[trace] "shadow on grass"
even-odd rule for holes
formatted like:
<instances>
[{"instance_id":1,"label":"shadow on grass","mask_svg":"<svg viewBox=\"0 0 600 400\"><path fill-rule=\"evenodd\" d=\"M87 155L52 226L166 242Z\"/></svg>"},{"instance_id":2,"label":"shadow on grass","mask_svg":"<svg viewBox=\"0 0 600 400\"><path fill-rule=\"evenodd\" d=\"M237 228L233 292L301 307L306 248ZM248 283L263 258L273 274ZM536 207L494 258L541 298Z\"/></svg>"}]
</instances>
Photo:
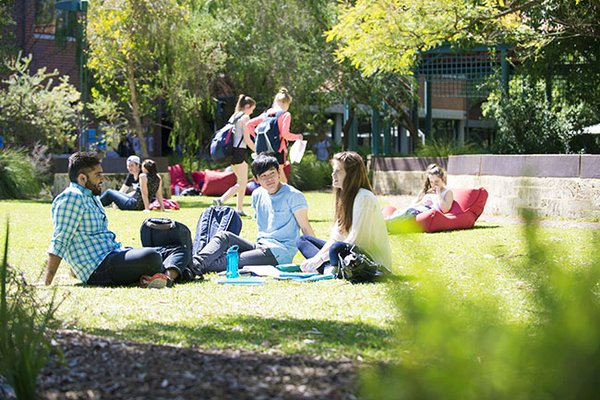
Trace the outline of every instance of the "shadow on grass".
<instances>
[{"instance_id":1,"label":"shadow on grass","mask_svg":"<svg viewBox=\"0 0 600 400\"><path fill-rule=\"evenodd\" d=\"M263 318L256 316L226 316L219 318L213 318L202 321L193 320L189 325L175 323L144 321L119 331L118 338L140 342L168 344L179 344L186 346L229 348L264 351L272 349L278 349L287 354L317 354L326 356L357 355L373 354L391 347L391 332L362 322L344 322L316 319L283 319ZM115 331L103 329L93 329L87 332L97 335L115 337Z\"/></svg>"}]
</instances>

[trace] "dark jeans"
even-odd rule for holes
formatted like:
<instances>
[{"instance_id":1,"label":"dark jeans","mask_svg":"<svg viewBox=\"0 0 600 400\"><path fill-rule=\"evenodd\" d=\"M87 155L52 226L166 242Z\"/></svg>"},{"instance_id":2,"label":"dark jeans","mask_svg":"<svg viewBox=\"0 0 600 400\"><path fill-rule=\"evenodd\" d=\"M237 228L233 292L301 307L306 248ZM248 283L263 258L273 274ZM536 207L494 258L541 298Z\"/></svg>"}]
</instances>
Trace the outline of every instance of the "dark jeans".
<instances>
[{"instance_id":1,"label":"dark jeans","mask_svg":"<svg viewBox=\"0 0 600 400\"><path fill-rule=\"evenodd\" d=\"M297 241L297 246L302 255L307 259L314 257L323 247L327 241L308 235L302 235ZM329 261L324 263L318 268L318 272L323 273L323 269L328 266L338 266L339 262L339 255L340 253L353 247L352 244L344 242L334 242L329 249ZM357 247L354 249L360 251Z\"/></svg>"},{"instance_id":2,"label":"dark jeans","mask_svg":"<svg viewBox=\"0 0 600 400\"><path fill-rule=\"evenodd\" d=\"M137 205L137 201L135 197L129 195L118 191L113 189L108 189L100 196L100 200L103 206L106 206L115 203L119 209L124 210L140 210L139 206Z\"/></svg>"},{"instance_id":3,"label":"dark jeans","mask_svg":"<svg viewBox=\"0 0 600 400\"><path fill-rule=\"evenodd\" d=\"M164 247L147 247L143 248L119 250L111 252L101 263L88 279L87 284L105 286L114 286L127 285L137 283L142 275L146 275L151 276L156 273L163 273L169 268L174 268L181 274L183 270L190 262L191 255L189 250L182 246L166 246Z\"/></svg>"},{"instance_id":4,"label":"dark jeans","mask_svg":"<svg viewBox=\"0 0 600 400\"><path fill-rule=\"evenodd\" d=\"M269 248L246 240L228 231L222 231L213 237L200 252L193 255L193 261L194 272L198 274L206 272L220 272L226 270L226 253L229 248L234 245L238 245L239 260L238 267L242 268L247 265L275 265L279 264Z\"/></svg>"}]
</instances>

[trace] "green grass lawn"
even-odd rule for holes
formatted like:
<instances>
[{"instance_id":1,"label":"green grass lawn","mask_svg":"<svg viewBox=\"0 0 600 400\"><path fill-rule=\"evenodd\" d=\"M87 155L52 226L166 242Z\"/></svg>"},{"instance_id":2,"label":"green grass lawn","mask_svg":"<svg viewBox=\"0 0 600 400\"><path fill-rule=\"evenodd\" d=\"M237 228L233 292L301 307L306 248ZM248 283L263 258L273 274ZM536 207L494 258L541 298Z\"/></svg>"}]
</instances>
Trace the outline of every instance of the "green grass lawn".
<instances>
[{"instance_id":1,"label":"green grass lawn","mask_svg":"<svg viewBox=\"0 0 600 400\"><path fill-rule=\"evenodd\" d=\"M64 262L59 270L53 285L64 300L57 313L64 327L128 340L206 348L233 348L253 351L320 355L331 358L344 357L387 360L394 357L392 332L400 312L396 309L391 291L397 293L419 284L433 274L442 280L450 291L470 301L485 302L492 300L504 319L518 323L534 323L539 315L530 296L530 281L542 272L529 269L521 225L481 224L471 230L431 234L420 233L391 236L395 271L403 280L384 284L354 285L338 280L299 284L274 280L259 286L223 286L215 282L216 275L208 275L205 281L180 285L164 290L145 290L134 287L122 288L87 288L70 276ZM23 272L31 283L41 281L52 230L49 202L1 201L0 214L10 219L9 263ZM213 198L184 198L179 198L182 210L163 214L107 210L109 226L124 245L140 247L139 228L143 220L150 216L167 216L184 223L194 232L200 214ZM571 228L540 228L540 238L553 247L555 259L568 270L584 270L591 266L590 256L594 241L599 238L600 231ZM309 217L318 237L327 237L333 213L331 193L309 192L307 198L310 206ZM252 240L257 230L252 220L244 219L243 236ZM52 289L42 287L40 295L49 296ZM295 261L301 263L301 256L297 255Z\"/></svg>"}]
</instances>

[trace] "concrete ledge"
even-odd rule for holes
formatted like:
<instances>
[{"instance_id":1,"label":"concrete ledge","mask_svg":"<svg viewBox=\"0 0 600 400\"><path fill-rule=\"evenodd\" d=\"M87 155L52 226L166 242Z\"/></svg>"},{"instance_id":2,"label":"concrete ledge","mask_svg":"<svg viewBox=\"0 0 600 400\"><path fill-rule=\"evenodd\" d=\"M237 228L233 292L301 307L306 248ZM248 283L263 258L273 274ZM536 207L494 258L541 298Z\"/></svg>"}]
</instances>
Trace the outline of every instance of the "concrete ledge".
<instances>
[{"instance_id":1,"label":"concrete ledge","mask_svg":"<svg viewBox=\"0 0 600 400\"><path fill-rule=\"evenodd\" d=\"M127 173L105 173L104 178L103 191L110 189L114 189L119 190L125 180ZM55 197L67 187L70 182L67 173L58 173L54 175L54 181L52 189L52 196ZM170 187L170 177L168 173L159 173L162 179L163 185L163 198L171 198Z\"/></svg>"},{"instance_id":2,"label":"concrete ledge","mask_svg":"<svg viewBox=\"0 0 600 400\"><path fill-rule=\"evenodd\" d=\"M448 157L370 157L370 167L372 170L395 171L424 171L429 164L436 163L444 168L448 167Z\"/></svg>"},{"instance_id":3,"label":"concrete ledge","mask_svg":"<svg viewBox=\"0 0 600 400\"><path fill-rule=\"evenodd\" d=\"M517 216L522 207L534 209L541 217L600 220L600 155L465 155L448 157L448 187L485 187L490 195L483 215ZM377 194L392 195L416 196L421 189L424 177L423 170L432 159L413 160L408 158L398 162L389 158L379 162L375 156L371 161L372 183Z\"/></svg>"},{"instance_id":4,"label":"concrete ledge","mask_svg":"<svg viewBox=\"0 0 600 400\"><path fill-rule=\"evenodd\" d=\"M582 178L600 178L600 156L596 155L581 155L581 169L580 174Z\"/></svg>"},{"instance_id":5,"label":"concrete ledge","mask_svg":"<svg viewBox=\"0 0 600 400\"><path fill-rule=\"evenodd\" d=\"M104 173L127 173L126 158L108 158L104 157L101 161ZM68 170L68 155L52 155L52 162L54 173L66 173ZM168 172L168 158L164 157L149 157L156 162L157 170L161 172Z\"/></svg>"}]
</instances>

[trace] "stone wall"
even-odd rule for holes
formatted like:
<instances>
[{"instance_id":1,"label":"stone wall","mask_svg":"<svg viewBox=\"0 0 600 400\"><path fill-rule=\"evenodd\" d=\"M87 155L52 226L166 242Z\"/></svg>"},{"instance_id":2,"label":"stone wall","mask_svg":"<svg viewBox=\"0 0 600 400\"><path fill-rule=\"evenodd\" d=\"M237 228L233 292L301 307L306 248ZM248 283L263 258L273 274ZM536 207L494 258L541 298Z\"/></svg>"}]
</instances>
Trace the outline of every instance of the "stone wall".
<instances>
[{"instance_id":1,"label":"stone wall","mask_svg":"<svg viewBox=\"0 0 600 400\"><path fill-rule=\"evenodd\" d=\"M516 216L520 207L526 207L536 210L541 217L600 220L600 155L470 155L468 156L452 156L447 159L448 187L484 187L490 194L483 214ZM370 164L374 188L379 194L404 195L416 195L420 191L424 177L423 169L432 159L406 158L401 162L389 158L382 160L372 158Z\"/></svg>"},{"instance_id":2,"label":"stone wall","mask_svg":"<svg viewBox=\"0 0 600 400\"><path fill-rule=\"evenodd\" d=\"M107 189L120 189L127 175L126 173L105 173L104 176L103 192ZM68 173L56 173L54 176L54 181L52 189L52 196L54 197L57 195L69 185ZM159 173L163 182L163 198L171 198L170 187L170 178L168 173Z\"/></svg>"}]
</instances>

